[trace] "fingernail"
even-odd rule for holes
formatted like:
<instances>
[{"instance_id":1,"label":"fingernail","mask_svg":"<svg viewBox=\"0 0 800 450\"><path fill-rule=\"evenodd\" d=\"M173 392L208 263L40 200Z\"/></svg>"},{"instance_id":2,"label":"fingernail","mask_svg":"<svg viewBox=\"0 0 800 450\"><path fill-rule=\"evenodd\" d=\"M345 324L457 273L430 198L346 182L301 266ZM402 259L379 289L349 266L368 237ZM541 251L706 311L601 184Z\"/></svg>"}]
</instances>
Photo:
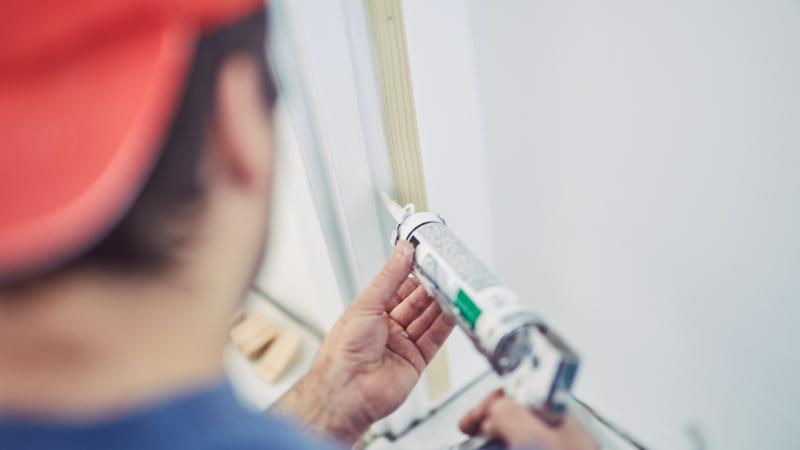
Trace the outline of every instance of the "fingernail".
<instances>
[{"instance_id":1,"label":"fingernail","mask_svg":"<svg viewBox=\"0 0 800 450\"><path fill-rule=\"evenodd\" d=\"M414 249L412 245L407 241L398 241L395 247L395 255L398 257L403 258L408 255L413 253Z\"/></svg>"}]
</instances>

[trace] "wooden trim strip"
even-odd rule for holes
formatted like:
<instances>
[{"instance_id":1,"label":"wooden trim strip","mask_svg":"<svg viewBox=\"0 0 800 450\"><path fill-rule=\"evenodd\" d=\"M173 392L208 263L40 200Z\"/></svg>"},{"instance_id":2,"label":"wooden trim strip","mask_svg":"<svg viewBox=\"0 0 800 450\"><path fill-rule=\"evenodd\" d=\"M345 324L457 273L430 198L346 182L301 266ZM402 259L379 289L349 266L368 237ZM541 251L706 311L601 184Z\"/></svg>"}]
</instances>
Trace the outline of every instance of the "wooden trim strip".
<instances>
[{"instance_id":1,"label":"wooden trim strip","mask_svg":"<svg viewBox=\"0 0 800 450\"><path fill-rule=\"evenodd\" d=\"M402 204L414 202L418 210L427 210L427 201L418 134L416 112L410 75L402 10L400 0L367 0L367 7L373 41L377 75L383 103L384 122L398 202Z\"/></svg>"},{"instance_id":2,"label":"wooden trim strip","mask_svg":"<svg viewBox=\"0 0 800 450\"><path fill-rule=\"evenodd\" d=\"M394 179L397 201L401 204L414 203L418 211L428 209L413 91L410 74L401 0L366 0L367 10L372 35L377 74L383 104L384 124ZM446 349L444 346L429 365L426 371L429 398L433 401L443 398L450 389L450 374Z\"/></svg>"}]
</instances>

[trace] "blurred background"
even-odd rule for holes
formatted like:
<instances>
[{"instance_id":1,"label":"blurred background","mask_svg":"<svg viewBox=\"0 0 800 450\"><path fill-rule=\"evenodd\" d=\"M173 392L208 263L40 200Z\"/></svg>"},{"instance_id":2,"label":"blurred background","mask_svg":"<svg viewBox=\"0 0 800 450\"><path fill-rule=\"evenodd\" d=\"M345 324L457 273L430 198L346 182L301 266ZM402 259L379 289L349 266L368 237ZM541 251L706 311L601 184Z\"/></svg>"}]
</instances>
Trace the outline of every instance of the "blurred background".
<instances>
[{"instance_id":1,"label":"blurred background","mask_svg":"<svg viewBox=\"0 0 800 450\"><path fill-rule=\"evenodd\" d=\"M398 192L397 154L417 156L428 208L443 215L456 233L530 303L582 354L583 362L576 394L654 449L800 448L800 386L800 305L800 28L800 3L794 0L645 2L628 0L591 1L387 0L271 0L273 34L269 51L280 80L282 99L278 108L279 166L269 258L249 305L307 331L301 361L279 384L265 385L232 349L228 366L242 396L256 407L265 408L299 375L334 318L379 268L387 254L391 222L378 205L377 191ZM448 424L457 413L454 400L487 370L461 334L456 334L436 370L399 412L374 430L400 448L411 424L439 409L430 420ZM440 433L440 440L459 439L454 430Z\"/></svg>"}]
</instances>

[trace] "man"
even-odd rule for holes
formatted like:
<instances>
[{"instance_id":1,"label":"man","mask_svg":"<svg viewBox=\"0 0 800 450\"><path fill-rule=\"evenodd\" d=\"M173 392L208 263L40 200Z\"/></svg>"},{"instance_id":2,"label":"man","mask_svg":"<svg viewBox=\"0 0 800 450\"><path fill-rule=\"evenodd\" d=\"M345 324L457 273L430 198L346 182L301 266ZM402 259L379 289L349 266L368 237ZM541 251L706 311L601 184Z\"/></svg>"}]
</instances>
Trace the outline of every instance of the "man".
<instances>
[{"instance_id":1,"label":"man","mask_svg":"<svg viewBox=\"0 0 800 450\"><path fill-rule=\"evenodd\" d=\"M272 409L273 416L252 415L237 404L223 379L220 356L229 317L259 266L267 224L272 164L271 109L276 93L264 60L265 20L260 0L34 0L4 3L0 41L0 449L250 449L327 448L332 445L352 445L368 427L400 406L454 325L409 276L413 248L405 241L330 331L310 371ZM565 438L585 437L570 419L560 428L547 428L531 415L495 394L464 419L464 431L490 434L514 445L543 445L552 450L583 447ZM317 442L275 416L283 415L319 437Z\"/></svg>"}]
</instances>

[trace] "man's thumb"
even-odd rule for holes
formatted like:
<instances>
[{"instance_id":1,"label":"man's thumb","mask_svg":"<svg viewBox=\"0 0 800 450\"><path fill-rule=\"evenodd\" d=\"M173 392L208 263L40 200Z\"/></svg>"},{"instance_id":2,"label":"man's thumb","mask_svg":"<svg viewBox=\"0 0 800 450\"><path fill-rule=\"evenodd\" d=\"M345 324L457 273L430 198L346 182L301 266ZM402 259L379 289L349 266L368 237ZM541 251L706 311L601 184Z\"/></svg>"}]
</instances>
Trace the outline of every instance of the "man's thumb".
<instances>
[{"instance_id":1,"label":"man's thumb","mask_svg":"<svg viewBox=\"0 0 800 450\"><path fill-rule=\"evenodd\" d=\"M414 250L412 244L407 241L398 241L395 247L393 256L389 259L377 275L365 290L354 302L354 306L379 312L385 311L387 305L402 283L407 279L412 267L412 257Z\"/></svg>"},{"instance_id":2,"label":"man's thumb","mask_svg":"<svg viewBox=\"0 0 800 450\"><path fill-rule=\"evenodd\" d=\"M535 449L552 447L543 445L550 441L554 432L546 424L523 407L515 403L505 396L492 403L488 408L487 422L490 429L486 431L489 436L500 439L512 448L530 448Z\"/></svg>"}]
</instances>

